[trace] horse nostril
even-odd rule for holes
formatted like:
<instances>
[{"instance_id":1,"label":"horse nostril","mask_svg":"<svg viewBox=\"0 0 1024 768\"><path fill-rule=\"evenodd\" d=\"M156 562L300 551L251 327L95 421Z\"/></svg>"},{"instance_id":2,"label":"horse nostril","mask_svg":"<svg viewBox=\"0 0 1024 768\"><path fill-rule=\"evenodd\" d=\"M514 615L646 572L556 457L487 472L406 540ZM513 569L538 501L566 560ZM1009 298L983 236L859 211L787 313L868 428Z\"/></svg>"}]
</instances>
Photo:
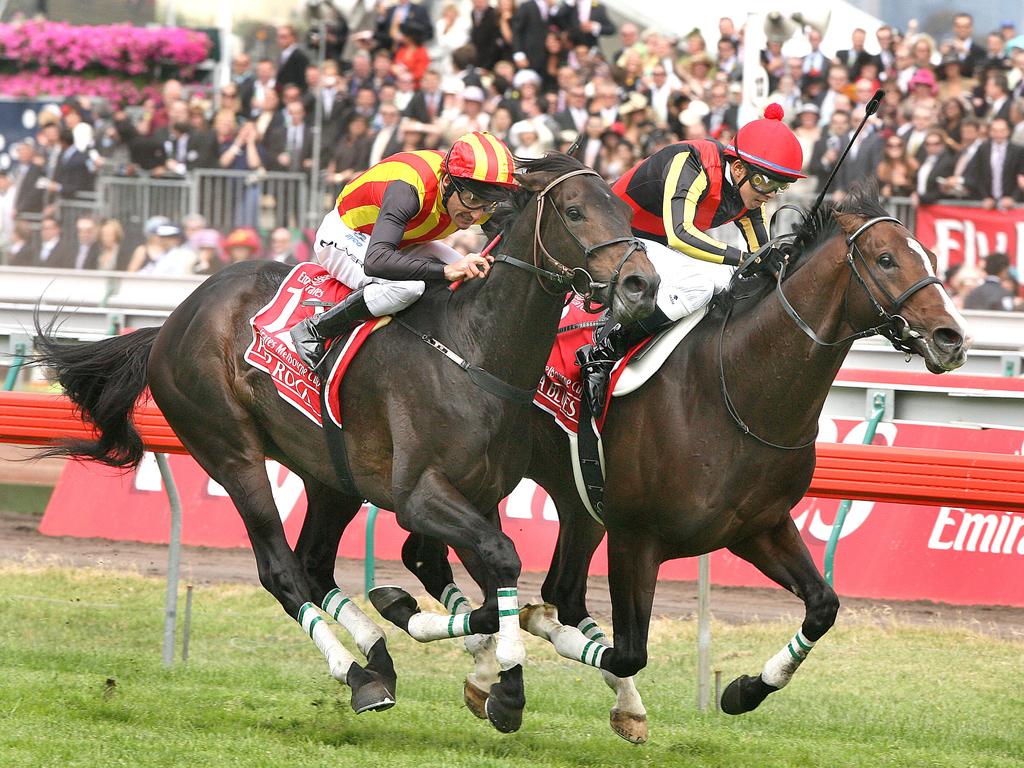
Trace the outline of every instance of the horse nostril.
<instances>
[{"instance_id":1,"label":"horse nostril","mask_svg":"<svg viewBox=\"0 0 1024 768\"><path fill-rule=\"evenodd\" d=\"M946 327L940 327L933 332L932 336L935 346L942 351L948 353L954 353L959 351L964 345L964 338L961 333L952 328Z\"/></svg>"},{"instance_id":2,"label":"horse nostril","mask_svg":"<svg viewBox=\"0 0 1024 768\"><path fill-rule=\"evenodd\" d=\"M645 295L650 289L650 280L645 276L638 274L631 274L622 281L622 286L625 293L630 299L638 299Z\"/></svg>"}]
</instances>

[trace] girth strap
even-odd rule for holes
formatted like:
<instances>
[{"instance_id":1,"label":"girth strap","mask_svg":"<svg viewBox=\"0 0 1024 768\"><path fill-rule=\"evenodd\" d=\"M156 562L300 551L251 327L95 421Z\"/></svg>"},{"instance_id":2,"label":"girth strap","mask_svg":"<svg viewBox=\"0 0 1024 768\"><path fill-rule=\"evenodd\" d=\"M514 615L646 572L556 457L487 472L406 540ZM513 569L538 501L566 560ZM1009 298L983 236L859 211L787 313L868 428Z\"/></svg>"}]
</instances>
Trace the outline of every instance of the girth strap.
<instances>
[{"instance_id":1,"label":"girth strap","mask_svg":"<svg viewBox=\"0 0 1024 768\"><path fill-rule=\"evenodd\" d=\"M472 364L432 336L420 332L398 317L394 317L394 321L418 337L424 342L439 352L466 372L473 383L482 390L520 405L531 405L537 388L528 389L518 388L500 379L478 366Z\"/></svg>"}]
</instances>

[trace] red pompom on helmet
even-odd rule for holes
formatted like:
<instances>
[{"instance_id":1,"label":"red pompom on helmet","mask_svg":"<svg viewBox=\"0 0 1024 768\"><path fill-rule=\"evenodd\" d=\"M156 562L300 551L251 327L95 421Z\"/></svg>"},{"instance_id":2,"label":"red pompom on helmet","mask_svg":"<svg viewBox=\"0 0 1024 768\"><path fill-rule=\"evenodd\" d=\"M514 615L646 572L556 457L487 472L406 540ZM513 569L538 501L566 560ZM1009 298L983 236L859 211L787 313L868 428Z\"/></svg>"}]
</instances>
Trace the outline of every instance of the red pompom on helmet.
<instances>
[{"instance_id":1,"label":"red pompom on helmet","mask_svg":"<svg viewBox=\"0 0 1024 768\"><path fill-rule=\"evenodd\" d=\"M733 141L725 150L726 154L740 159L749 165L776 179L787 181L805 178L805 174L801 173L803 161L803 152L798 140L790 128L783 122L784 110L778 103L771 103L766 108L762 119L751 121L739 129Z\"/></svg>"},{"instance_id":2,"label":"red pompom on helmet","mask_svg":"<svg viewBox=\"0 0 1024 768\"><path fill-rule=\"evenodd\" d=\"M512 154L504 142L488 132L477 131L464 135L456 140L446 157L444 169L452 177L497 185L514 189L518 187L514 177L515 163Z\"/></svg>"}]
</instances>

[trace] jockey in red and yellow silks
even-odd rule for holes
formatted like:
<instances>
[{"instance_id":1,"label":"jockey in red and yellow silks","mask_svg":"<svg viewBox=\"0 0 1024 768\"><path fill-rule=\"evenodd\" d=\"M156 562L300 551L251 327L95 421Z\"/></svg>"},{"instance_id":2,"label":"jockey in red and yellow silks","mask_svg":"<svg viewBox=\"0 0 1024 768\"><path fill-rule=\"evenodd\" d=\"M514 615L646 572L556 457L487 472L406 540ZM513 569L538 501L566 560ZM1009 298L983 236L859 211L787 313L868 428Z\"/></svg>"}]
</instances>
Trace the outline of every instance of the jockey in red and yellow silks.
<instances>
[{"instance_id":1,"label":"jockey in red and yellow silks","mask_svg":"<svg viewBox=\"0 0 1024 768\"><path fill-rule=\"evenodd\" d=\"M295 327L291 334L298 355L314 369L324 357L325 341L367 319L395 313L415 302L423 294L426 280L451 281L481 277L487 274L490 261L478 254L462 255L437 240L481 222L517 187L513 157L503 142L487 132L473 132L458 139L447 153L430 150L395 153L349 181L338 196L336 209L327 214L317 231L313 249L316 258L330 273L355 291L325 313L312 316Z\"/></svg>"},{"instance_id":2,"label":"jockey in red and yellow silks","mask_svg":"<svg viewBox=\"0 0 1024 768\"><path fill-rule=\"evenodd\" d=\"M765 111L765 117L742 126L729 147L711 139L673 143L636 165L613 185L613 191L633 209L632 227L635 235L644 240L648 256L661 278L656 310L650 317L627 326L604 327L595 335L596 343L577 352L593 414L603 411L609 376L614 363L634 345L666 326L706 306L717 291L725 287L734 268L740 265L747 254L708 235L705 231L733 221L742 232L749 251L755 251L769 240L763 204L801 177L802 150L793 132L782 122L783 109L772 103Z\"/></svg>"}]
</instances>

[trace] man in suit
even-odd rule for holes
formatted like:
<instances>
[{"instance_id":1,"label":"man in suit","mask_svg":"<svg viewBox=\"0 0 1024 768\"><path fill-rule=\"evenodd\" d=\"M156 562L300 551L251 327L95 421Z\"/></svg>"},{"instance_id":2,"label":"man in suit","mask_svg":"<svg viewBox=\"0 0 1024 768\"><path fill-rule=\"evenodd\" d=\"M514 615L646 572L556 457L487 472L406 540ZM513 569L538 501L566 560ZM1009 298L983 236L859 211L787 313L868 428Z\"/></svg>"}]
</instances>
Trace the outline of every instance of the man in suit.
<instances>
[{"instance_id":1,"label":"man in suit","mask_svg":"<svg viewBox=\"0 0 1024 768\"><path fill-rule=\"evenodd\" d=\"M37 246L28 248L18 254L12 265L19 266L57 268L67 268L73 266L74 252L70 245L62 237L60 225L55 218L48 216L43 218L40 230L40 241Z\"/></svg>"},{"instance_id":2,"label":"man in suit","mask_svg":"<svg viewBox=\"0 0 1024 768\"><path fill-rule=\"evenodd\" d=\"M172 103L167 111L171 123L164 128L158 129L154 136L157 165L152 171L154 176L185 176L190 169L212 167L216 164L217 156L213 135L207 131L198 131L190 125L188 105L183 99Z\"/></svg>"},{"instance_id":3,"label":"man in suit","mask_svg":"<svg viewBox=\"0 0 1024 768\"><path fill-rule=\"evenodd\" d=\"M808 81L827 78L830 66L830 61L820 49L822 35L817 29L809 28L807 38L812 50L803 57L802 71L804 80L803 85Z\"/></svg>"},{"instance_id":4,"label":"man in suit","mask_svg":"<svg viewBox=\"0 0 1024 768\"><path fill-rule=\"evenodd\" d=\"M262 59L256 62L255 77L243 86L239 86L239 93L242 104L243 115L253 118L258 117L265 109L266 93L273 89L276 93L275 67L274 62L269 59Z\"/></svg>"},{"instance_id":5,"label":"man in suit","mask_svg":"<svg viewBox=\"0 0 1024 768\"><path fill-rule=\"evenodd\" d=\"M490 4L488 0L472 0L470 41L476 52L475 65L488 70L492 69L497 60L498 49L495 43L499 33L499 24L497 12Z\"/></svg>"},{"instance_id":6,"label":"man in suit","mask_svg":"<svg viewBox=\"0 0 1024 768\"><path fill-rule=\"evenodd\" d=\"M1012 100L1007 75L1001 72L994 72L987 75L984 84L985 105L981 116L988 119L1000 118L1009 121L1011 117Z\"/></svg>"},{"instance_id":7,"label":"man in suit","mask_svg":"<svg viewBox=\"0 0 1024 768\"><path fill-rule=\"evenodd\" d=\"M1001 311L1014 311L1014 294L1002 283L1010 276L1010 259L1006 253L996 252L986 256L984 265L986 274L985 281L973 289L964 299L964 308L974 310Z\"/></svg>"},{"instance_id":8,"label":"man in suit","mask_svg":"<svg viewBox=\"0 0 1024 768\"><path fill-rule=\"evenodd\" d=\"M818 179L818 189L821 189L834 167L847 143L851 128L851 121L849 113L837 110L832 114L827 131L823 131L821 136L815 144L813 148L809 167L810 173Z\"/></svg>"},{"instance_id":9,"label":"man in suit","mask_svg":"<svg viewBox=\"0 0 1024 768\"><path fill-rule=\"evenodd\" d=\"M837 51L836 57L840 63L847 67L851 80L856 81L860 76L861 69L866 62L876 62L881 73L882 63L880 57L868 53L865 49L866 31L861 28L855 28L851 35L851 48Z\"/></svg>"},{"instance_id":10,"label":"man in suit","mask_svg":"<svg viewBox=\"0 0 1024 768\"><path fill-rule=\"evenodd\" d=\"M562 4L557 7L551 15L551 22L561 30L572 46L585 45L589 48L597 47L599 37L614 35L618 29L609 16L605 6L591 0L563 0Z\"/></svg>"},{"instance_id":11,"label":"man in suit","mask_svg":"<svg viewBox=\"0 0 1024 768\"><path fill-rule=\"evenodd\" d=\"M962 12L956 14L953 19L953 36L943 43L943 48L948 48L956 54L961 64L961 73L963 77L971 77L978 73L980 66L986 57L985 50L973 41L973 16L969 13Z\"/></svg>"},{"instance_id":12,"label":"man in suit","mask_svg":"<svg viewBox=\"0 0 1024 768\"><path fill-rule=\"evenodd\" d=\"M265 148L276 151L269 159L268 164L271 170L295 172L308 171L312 163L312 132L306 118L306 111L300 99L292 102L286 106L286 119L283 125L270 130L265 142Z\"/></svg>"},{"instance_id":13,"label":"man in suit","mask_svg":"<svg viewBox=\"0 0 1024 768\"><path fill-rule=\"evenodd\" d=\"M566 130L578 134L585 131L589 113L585 89L582 84L574 84L568 89L566 97L567 105L565 109L554 114L553 118L560 130Z\"/></svg>"},{"instance_id":14,"label":"man in suit","mask_svg":"<svg viewBox=\"0 0 1024 768\"><path fill-rule=\"evenodd\" d=\"M980 146L966 171L965 180L972 199L981 200L985 208L990 209L997 207L1004 209L1024 201L1024 148L1009 143L1010 127L1008 121L1002 118L996 118L991 121L989 128L989 139Z\"/></svg>"},{"instance_id":15,"label":"man in suit","mask_svg":"<svg viewBox=\"0 0 1024 768\"><path fill-rule=\"evenodd\" d=\"M925 157L917 171L915 179L915 190L912 196L915 203L932 204L944 196L939 180L948 178L953 172L955 164L955 157L946 145L944 132L939 129L930 129L926 135L924 143Z\"/></svg>"},{"instance_id":16,"label":"man in suit","mask_svg":"<svg viewBox=\"0 0 1024 768\"><path fill-rule=\"evenodd\" d=\"M728 84L721 82L716 82L709 91L709 112L702 117L707 133L713 138L717 138L726 127L734 133L738 126L738 107L730 102L728 96Z\"/></svg>"},{"instance_id":17,"label":"man in suit","mask_svg":"<svg viewBox=\"0 0 1024 768\"><path fill-rule=\"evenodd\" d=\"M399 129L400 113L397 107L392 104L382 104L379 113L381 125L375 136L371 145L369 163L371 167L387 157L402 150L402 137Z\"/></svg>"},{"instance_id":18,"label":"man in suit","mask_svg":"<svg viewBox=\"0 0 1024 768\"><path fill-rule=\"evenodd\" d=\"M925 155L924 142L928 132L935 124L935 113L933 108L927 104L919 104L912 109L910 122L903 125L897 130L897 134L904 140L907 148L907 154L919 163L923 161Z\"/></svg>"},{"instance_id":19,"label":"man in suit","mask_svg":"<svg viewBox=\"0 0 1024 768\"><path fill-rule=\"evenodd\" d=\"M286 84L296 84L304 93L306 88L306 69L310 63L309 56L298 46L295 28L289 24L278 26L276 36L278 45L281 50L278 60L275 78L277 90L280 92Z\"/></svg>"},{"instance_id":20,"label":"man in suit","mask_svg":"<svg viewBox=\"0 0 1024 768\"><path fill-rule=\"evenodd\" d=\"M938 180L942 197L965 198L969 193L965 181L966 171L978 150L987 138L987 126L979 119L972 116L963 120L960 125L962 150L955 156L953 167L950 174L943 179Z\"/></svg>"},{"instance_id":21,"label":"man in suit","mask_svg":"<svg viewBox=\"0 0 1024 768\"><path fill-rule=\"evenodd\" d=\"M98 240L98 226L95 220L90 216L81 216L76 221L76 231L77 241L73 249L73 256L69 266L77 270L88 269L96 269L99 253L101 249Z\"/></svg>"},{"instance_id":22,"label":"man in suit","mask_svg":"<svg viewBox=\"0 0 1024 768\"><path fill-rule=\"evenodd\" d=\"M553 22L552 16L555 11L552 3L547 0L525 0L517 8L512 20L513 46L515 62L519 68L529 68L538 73L546 71L547 55L545 42L547 33Z\"/></svg>"},{"instance_id":23,"label":"man in suit","mask_svg":"<svg viewBox=\"0 0 1024 768\"><path fill-rule=\"evenodd\" d=\"M75 147L73 134L69 129L63 128L60 132L60 144L61 150L54 175L53 182L56 186L51 185L51 190L56 191L61 199L68 199L76 197L79 192L93 191L95 176L89 165L86 155Z\"/></svg>"},{"instance_id":24,"label":"man in suit","mask_svg":"<svg viewBox=\"0 0 1024 768\"><path fill-rule=\"evenodd\" d=\"M441 80L439 73L434 70L428 70L423 76L420 87L412 97L403 112L403 116L424 124L433 124L441 114L443 110L443 93L440 88Z\"/></svg>"},{"instance_id":25,"label":"man in suit","mask_svg":"<svg viewBox=\"0 0 1024 768\"><path fill-rule=\"evenodd\" d=\"M44 177L42 166L35 162L35 153L33 144L27 139L14 146L14 163L11 170L15 190L14 205L14 217L24 214L39 214L43 211L45 191L39 183Z\"/></svg>"}]
</instances>

